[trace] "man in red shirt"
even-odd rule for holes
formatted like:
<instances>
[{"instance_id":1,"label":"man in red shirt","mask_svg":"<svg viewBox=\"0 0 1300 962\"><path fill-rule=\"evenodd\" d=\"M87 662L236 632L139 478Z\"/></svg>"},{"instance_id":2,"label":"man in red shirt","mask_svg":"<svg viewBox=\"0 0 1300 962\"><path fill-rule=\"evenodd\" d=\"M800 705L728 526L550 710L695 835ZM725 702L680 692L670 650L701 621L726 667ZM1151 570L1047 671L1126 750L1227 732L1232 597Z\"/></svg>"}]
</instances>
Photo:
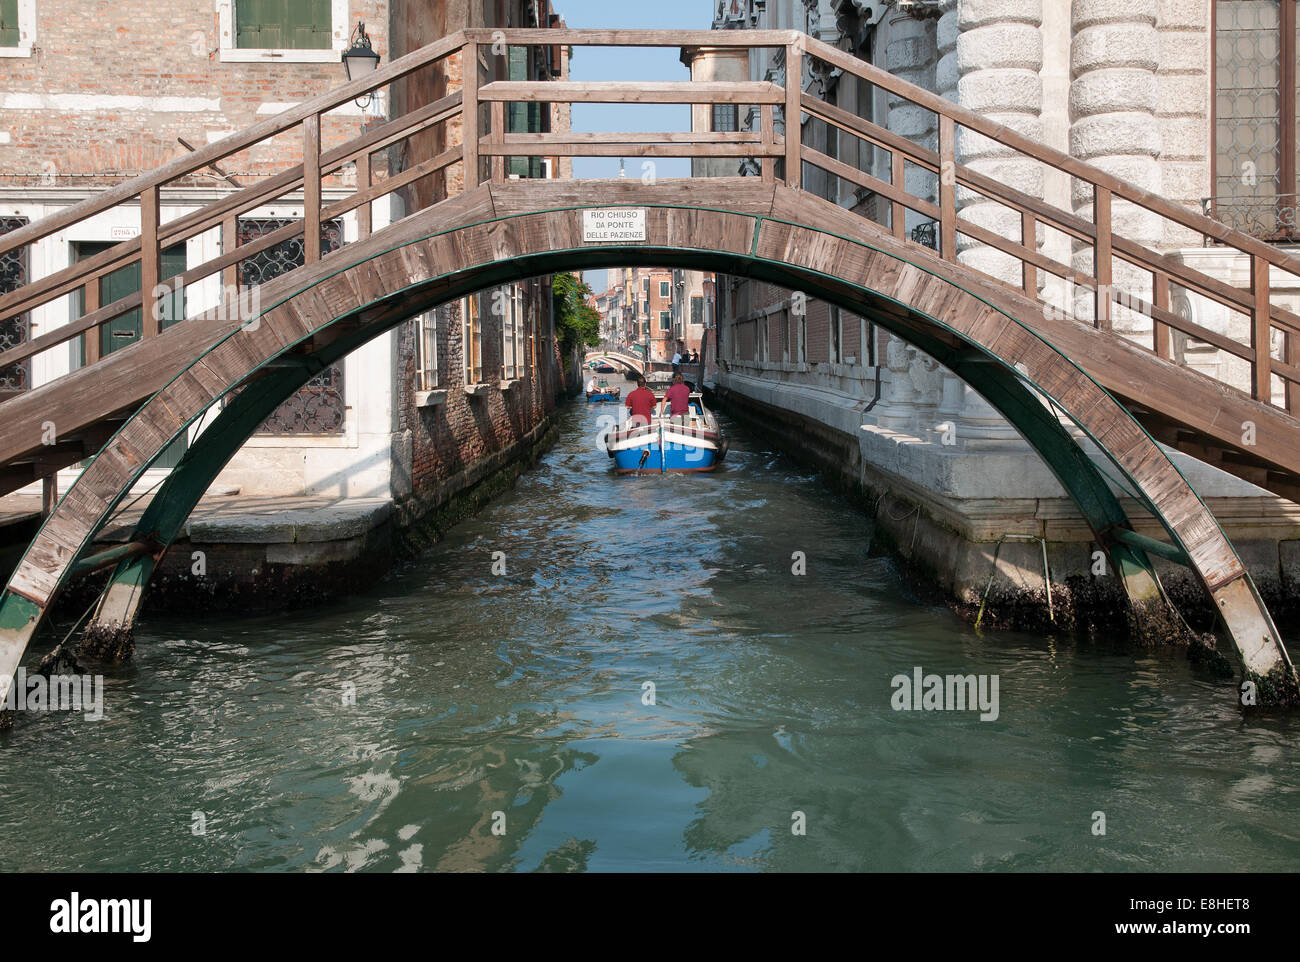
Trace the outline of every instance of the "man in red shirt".
<instances>
[{"instance_id":1,"label":"man in red shirt","mask_svg":"<svg viewBox=\"0 0 1300 962\"><path fill-rule=\"evenodd\" d=\"M681 423L685 423L685 417L689 412L690 406L689 402L690 392L681 373L676 373L673 378L673 382L666 393L666 400L670 406L669 416L674 419L681 418Z\"/></svg>"},{"instance_id":2,"label":"man in red shirt","mask_svg":"<svg viewBox=\"0 0 1300 962\"><path fill-rule=\"evenodd\" d=\"M625 405L630 411L630 419L631 423L648 424L653 416L656 399L655 394L647 388L644 376L638 376L636 389L629 393L625 401Z\"/></svg>"}]
</instances>

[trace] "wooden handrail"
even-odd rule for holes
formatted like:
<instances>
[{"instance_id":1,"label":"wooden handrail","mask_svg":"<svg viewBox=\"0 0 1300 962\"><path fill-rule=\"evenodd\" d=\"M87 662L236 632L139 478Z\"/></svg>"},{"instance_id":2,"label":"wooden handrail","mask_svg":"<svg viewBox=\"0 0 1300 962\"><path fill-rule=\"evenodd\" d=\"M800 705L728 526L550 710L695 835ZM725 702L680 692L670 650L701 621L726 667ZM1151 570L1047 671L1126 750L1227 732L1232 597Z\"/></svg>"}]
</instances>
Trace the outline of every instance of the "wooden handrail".
<instances>
[{"instance_id":1,"label":"wooden handrail","mask_svg":"<svg viewBox=\"0 0 1300 962\"><path fill-rule=\"evenodd\" d=\"M784 103L785 97L784 88L768 82L682 81L638 82L496 81L479 87L479 100L485 102L604 103L657 104L735 104L739 105Z\"/></svg>"},{"instance_id":2,"label":"wooden handrail","mask_svg":"<svg viewBox=\"0 0 1300 962\"><path fill-rule=\"evenodd\" d=\"M1113 176L1077 158L1038 142L940 96L901 79L817 39L805 36L805 49L809 55L840 68L889 92L951 119L958 124L1025 155L1094 185L1106 188L1115 196L1179 223L1196 232L1253 255L1258 255L1271 264L1300 275L1300 258L1283 252L1251 236Z\"/></svg>"},{"instance_id":3,"label":"wooden handrail","mask_svg":"<svg viewBox=\"0 0 1300 962\"><path fill-rule=\"evenodd\" d=\"M418 69L458 51L463 44L464 32L460 31L395 60L366 77L345 84L169 162L154 171L128 180L55 214L0 237L0 255L33 242L139 196L148 186L159 186L194 173L277 134L290 130L308 117L321 115L346 104Z\"/></svg>"},{"instance_id":4,"label":"wooden handrail","mask_svg":"<svg viewBox=\"0 0 1300 962\"><path fill-rule=\"evenodd\" d=\"M0 296L0 317L20 315L142 259L146 247L143 234ZM167 247L220 225L231 215L238 215L304 186L302 163L228 195L192 213L157 226L154 248ZM367 160L371 154L432 125L446 121L460 114L461 92L457 91L320 154L319 177L329 175L360 156ZM87 325L79 323L62 327L0 354L0 366L18 362L85 332ZM182 275L185 283L193 283L272 245L257 243L238 248L239 254L228 252ZM125 298L78 320L95 317L103 324L141 305L139 299ZM402 185L386 180L381 190L370 187L370 200ZM150 183L142 196L159 189L158 183ZM304 197L304 211L312 210L312 200ZM115 313L106 313L113 306L122 307ZM153 291L158 282L141 288ZM18 232L2 235L5 241ZM321 212L328 218L333 210ZM319 190L315 206L319 211Z\"/></svg>"}]
</instances>

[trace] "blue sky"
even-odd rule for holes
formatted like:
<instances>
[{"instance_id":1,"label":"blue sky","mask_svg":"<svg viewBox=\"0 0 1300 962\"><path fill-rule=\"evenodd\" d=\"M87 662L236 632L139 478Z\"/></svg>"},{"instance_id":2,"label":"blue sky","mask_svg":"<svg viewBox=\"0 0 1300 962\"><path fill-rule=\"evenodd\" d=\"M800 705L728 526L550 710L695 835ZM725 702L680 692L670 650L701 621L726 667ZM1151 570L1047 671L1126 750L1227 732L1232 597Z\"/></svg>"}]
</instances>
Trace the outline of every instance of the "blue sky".
<instances>
[{"instance_id":1,"label":"blue sky","mask_svg":"<svg viewBox=\"0 0 1300 962\"><path fill-rule=\"evenodd\" d=\"M674 29L708 29L712 20L713 0L555 0L553 6L571 28ZM575 47L571 64L571 80L686 80L690 78L676 48L601 48ZM688 105L584 105L574 105L571 123L574 131L683 131L691 129ZM619 176L618 158L574 158L574 176L584 178ZM655 159L655 174L665 177L689 176L689 159ZM604 271L585 272L585 278L597 292L604 289ZM643 160L630 157L626 164L627 177L641 177Z\"/></svg>"}]
</instances>

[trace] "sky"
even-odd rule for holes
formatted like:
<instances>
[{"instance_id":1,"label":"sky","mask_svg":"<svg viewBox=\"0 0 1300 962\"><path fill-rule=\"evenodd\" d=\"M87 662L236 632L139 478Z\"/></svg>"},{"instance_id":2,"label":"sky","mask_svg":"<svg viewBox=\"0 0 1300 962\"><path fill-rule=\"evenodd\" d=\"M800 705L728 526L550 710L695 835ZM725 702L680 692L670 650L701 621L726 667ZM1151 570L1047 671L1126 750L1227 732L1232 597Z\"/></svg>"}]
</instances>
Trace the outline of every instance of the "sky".
<instances>
[{"instance_id":1,"label":"sky","mask_svg":"<svg viewBox=\"0 0 1300 962\"><path fill-rule=\"evenodd\" d=\"M708 29L712 21L713 0L554 0L553 6L571 28L644 29ZM689 74L676 48L611 48L576 47L570 64L572 81L689 80ZM573 107L571 122L573 131L689 131L691 109L686 105L614 105L580 104ZM581 178L619 177L618 158L574 158L574 176ZM656 175L666 177L690 176L689 159L659 158L654 161ZM585 279L597 293L605 289L605 271L584 271ZM627 177L642 177L644 159L628 158L625 169Z\"/></svg>"}]
</instances>

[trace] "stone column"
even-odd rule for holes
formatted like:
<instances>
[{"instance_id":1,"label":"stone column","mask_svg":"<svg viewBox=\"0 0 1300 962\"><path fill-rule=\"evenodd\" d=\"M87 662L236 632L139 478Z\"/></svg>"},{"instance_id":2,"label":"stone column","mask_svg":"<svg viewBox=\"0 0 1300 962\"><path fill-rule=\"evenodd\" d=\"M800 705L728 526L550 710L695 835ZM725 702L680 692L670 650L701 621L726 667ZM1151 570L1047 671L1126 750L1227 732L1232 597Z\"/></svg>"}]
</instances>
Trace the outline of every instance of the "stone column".
<instances>
[{"instance_id":1,"label":"stone column","mask_svg":"<svg viewBox=\"0 0 1300 962\"><path fill-rule=\"evenodd\" d=\"M1042 140L1042 88L1039 73L1043 65L1042 0L962 0L955 12L956 99L960 104L1027 137ZM959 131L956 161L1022 192L1041 199L1044 189L1044 166L996 142L967 130ZM1017 432L975 392L964 386L956 433L960 447L1012 447L1022 444ZM976 193L959 189L957 200L963 218L1005 237L1019 239L1021 235L1019 214ZM958 260L972 268L1019 286L1021 278L1020 262L1006 254L969 240L959 241ZM940 24L945 41L951 28ZM953 406L951 395L944 408ZM945 80L952 75L944 69Z\"/></svg>"},{"instance_id":2,"label":"stone column","mask_svg":"<svg viewBox=\"0 0 1300 962\"><path fill-rule=\"evenodd\" d=\"M1039 72L1042 66L1042 0L967 0L959 5L957 51L959 104L1032 139L1042 140L1042 90ZM957 162L1038 199L1043 196L1044 165L987 138L962 129L958 136ZM970 191L959 190L957 200L963 218L1008 238L1020 238L1020 219L1018 213ZM960 262L1019 286L1021 263L1008 255L972 241L964 241L959 252Z\"/></svg>"},{"instance_id":3,"label":"stone column","mask_svg":"<svg viewBox=\"0 0 1300 962\"><path fill-rule=\"evenodd\" d=\"M940 382L928 376L936 363L926 355L891 335L885 346L885 365L888 369L888 379L882 384L882 400L875 410L879 426L925 437L933 428L934 412L940 398ZM894 7L881 26L886 70L902 79L928 90L935 90L936 49L934 21L914 17L909 13ZM937 120L932 112L905 99L887 96L887 127L923 147L935 150L937 145ZM911 194L937 203L936 186L933 175L913 166L905 172L904 189ZM926 218L908 210L905 227L909 232Z\"/></svg>"},{"instance_id":4,"label":"stone column","mask_svg":"<svg viewBox=\"0 0 1300 962\"><path fill-rule=\"evenodd\" d=\"M959 20L956 0L943 0L940 4L941 14L936 27L936 42L938 57L935 70L935 86L939 95L953 102L958 102L958 86L960 74L958 63L957 48L959 33ZM937 416L941 424L951 424L956 426L965 403L966 385L945 367ZM955 444L960 447L960 437Z\"/></svg>"},{"instance_id":5,"label":"stone column","mask_svg":"<svg viewBox=\"0 0 1300 962\"><path fill-rule=\"evenodd\" d=\"M1161 137L1159 157L1162 195L1174 202L1195 209L1200 209L1201 199L1214 193L1209 174L1209 90L1205 74L1210 55L1209 17L1203 0L1160 0L1158 29L1160 36L1158 117ZM1202 235L1169 221L1164 221L1163 245L1169 247L1201 248Z\"/></svg>"},{"instance_id":6,"label":"stone column","mask_svg":"<svg viewBox=\"0 0 1300 962\"><path fill-rule=\"evenodd\" d=\"M1158 96L1159 36L1156 28L1158 0L1075 0L1072 7L1070 114L1070 153L1107 172L1157 194L1163 189L1160 166L1161 134L1156 115ZM1147 246L1157 246L1163 237L1162 218L1133 205L1115 201L1112 210L1112 230ZM1119 333L1149 342L1150 321L1145 316L1111 305L1112 327ZM1150 275L1116 261L1112 273L1115 287L1150 300ZM1093 198L1089 189L1075 180L1072 199L1077 214L1091 218ZM1074 301L1077 317L1093 320L1092 291L1080 290ZM1093 273L1091 248L1078 246L1073 257L1075 268Z\"/></svg>"},{"instance_id":7,"label":"stone column","mask_svg":"<svg viewBox=\"0 0 1300 962\"><path fill-rule=\"evenodd\" d=\"M885 53L885 69L899 78L928 90L935 90L936 47L934 22L915 18L895 7L888 15L888 35ZM922 146L934 150L937 145L937 121L933 112L898 97L888 96L888 128ZM932 174L913 166L905 172L904 186L909 193L937 203L936 186ZM906 227L909 232L925 218L908 210Z\"/></svg>"}]
</instances>

